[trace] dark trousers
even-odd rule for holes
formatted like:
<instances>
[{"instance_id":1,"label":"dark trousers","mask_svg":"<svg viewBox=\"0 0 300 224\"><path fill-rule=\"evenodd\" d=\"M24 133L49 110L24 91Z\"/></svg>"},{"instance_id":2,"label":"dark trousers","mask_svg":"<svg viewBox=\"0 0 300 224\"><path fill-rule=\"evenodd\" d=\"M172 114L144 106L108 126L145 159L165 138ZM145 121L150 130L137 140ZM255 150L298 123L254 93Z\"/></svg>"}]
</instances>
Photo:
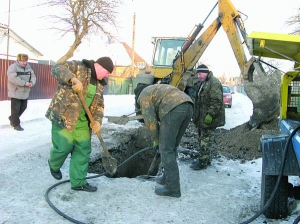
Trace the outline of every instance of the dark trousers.
<instances>
[{"instance_id":1,"label":"dark trousers","mask_svg":"<svg viewBox=\"0 0 300 224\"><path fill-rule=\"evenodd\" d=\"M12 126L15 127L19 125L20 125L20 117L26 109L27 107L27 99L23 100L21 99L11 98L11 116L10 114L9 119L10 121Z\"/></svg>"},{"instance_id":2,"label":"dark trousers","mask_svg":"<svg viewBox=\"0 0 300 224\"><path fill-rule=\"evenodd\" d=\"M177 148L184 134L187 127L191 120L193 111L193 107L191 103L184 103L179 105L167 114L160 123L159 138L159 150L161 154L161 159L162 165L164 169L165 180L165 187L170 190L180 191L180 184L179 171L177 161Z\"/></svg>"}]
</instances>

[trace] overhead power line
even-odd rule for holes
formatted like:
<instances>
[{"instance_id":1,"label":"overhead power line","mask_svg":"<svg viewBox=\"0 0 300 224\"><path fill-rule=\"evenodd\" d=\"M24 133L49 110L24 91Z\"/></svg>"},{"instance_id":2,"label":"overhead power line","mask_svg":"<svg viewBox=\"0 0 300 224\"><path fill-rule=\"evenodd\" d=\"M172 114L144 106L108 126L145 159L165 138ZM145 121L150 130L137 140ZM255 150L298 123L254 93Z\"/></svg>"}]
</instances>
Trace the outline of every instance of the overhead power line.
<instances>
[{"instance_id":1,"label":"overhead power line","mask_svg":"<svg viewBox=\"0 0 300 224\"><path fill-rule=\"evenodd\" d=\"M11 10L9 11L12 12L21 11L33 8L42 6L46 4L47 3L41 3L43 4L39 4L30 6L17 9ZM6 14L10 12L8 11L3 11L5 12L0 12L0 14Z\"/></svg>"}]
</instances>

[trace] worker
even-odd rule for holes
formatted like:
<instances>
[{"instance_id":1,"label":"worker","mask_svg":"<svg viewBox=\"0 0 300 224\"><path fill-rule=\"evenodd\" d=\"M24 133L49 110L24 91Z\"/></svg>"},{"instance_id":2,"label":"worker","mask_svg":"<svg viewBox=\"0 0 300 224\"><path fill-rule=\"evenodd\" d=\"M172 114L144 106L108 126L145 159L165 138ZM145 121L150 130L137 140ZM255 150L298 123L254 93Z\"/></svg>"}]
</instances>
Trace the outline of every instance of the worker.
<instances>
[{"instance_id":1,"label":"worker","mask_svg":"<svg viewBox=\"0 0 300 224\"><path fill-rule=\"evenodd\" d=\"M167 84L158 84L142 83L140 82L134 91L137 100L136 103L139 107L144 120L144 122L152 138L154 149L159 151L161 155L161 161L163 169L163 174L157 177L156 182L161 185L155 187L155 193L160 196L181 197L180 183L179 170L177 162L177 148L186 129L191 120L193 111L193 102L189 96L182 91L175 87Z\"/></svg>"},{"instance_id":2,"label":"worker","mask_svg":"<svg viewBox=\"0 0 300 224\"><path fill-rule=\"evenodd\" d=\"M11 115L7 118L10 120L10 124L15 130L20 131L24 130L20 124L20 117L24 112L27 108L27 103L31 88L36 84L36 77L34 71L28 63L28 59L29 59L27 54L18 54L17 59L14 63L9 66L7 71L8 85L8 96L11 100Z\"/></svg>"},{"instance_id":3,"label":"worker","mask_svg":"<svg viewBox=\"0 0 300 224\"><path fill-rule=\"evenodd\" d=\"M91 151L91 128L95 133L100 131L103 117L104 105L103 91L106 84L105 78L113 71L114 67L112 60L108 57L102 57L95 61L91 60L73 61L55 64L51 70L52 76L58 80L58 86L55 94L46 113L46 117L52 122L52 142L53 146L50 150L50 156L48 162L51 174L55 179L59 180L63 177L60 169L70 153L71 155L69 170L71 189L92 192L96 191L97 187L89 184L86 179L88 168L88 164ZM86 115L85 111L78 95L79 91L82 93L94 119L94 124L92 125Z\"/></svg>"},{"instance_id":4,"label":"worker","mask_svg":"<svg viewBox=\"0 0 300 224\"><path fill-rule=\"evenodd\" d=\"M199 83L196 94L194 110L193 118L193 122L196 126L198 130L199 149L199 157L195 160L193 162L190 167L194 170L198 170L205 169L211 162L211 152L214 145L214 141L215 133L216 128L225 125L225 108L223 102L223 90L221 82L215 77L213 75L212 71L210 71L206 65L201 64L197 67L196 72L200 82Z\"/></svg>"}]
</instances>

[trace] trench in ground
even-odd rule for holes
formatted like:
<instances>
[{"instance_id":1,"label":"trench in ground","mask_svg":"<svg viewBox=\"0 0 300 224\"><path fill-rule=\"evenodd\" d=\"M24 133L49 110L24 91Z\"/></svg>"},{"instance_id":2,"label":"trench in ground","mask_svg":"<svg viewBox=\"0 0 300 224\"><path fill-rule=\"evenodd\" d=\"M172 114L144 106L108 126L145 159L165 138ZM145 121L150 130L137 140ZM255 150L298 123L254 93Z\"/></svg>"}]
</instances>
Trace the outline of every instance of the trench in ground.
<instances>
[{"instance_id":1,"label":"trench in ground","mask_svg":"<svg viewBox=\"0 0 300 224\"><path fill-rule=\"evenodd\" d=\"M134 178L140 176L148 175L148 171L155 155L155 151L151 148L142 152L140 151L146 148L149 148L152 144L151 138L146 128L144 127L140 127L136 129L125 130L127 132L121 132L109 133L111 139L113 139L113 143L106 143L106 146L110 152L110 156L118 161L118 165L117 172L113 175L106 173L105 176L116 178L121 177ZM94 161L89 163L89 173L102 174L106 172L102 164L102 159L99 155L99 158ZM93 147L101 147L98 138L92 138ZM154 176L157 174L159 167L159 162L153 170L153 172L149 173L150 176ZM120 166L123 162L124 164Z\"/></svg>"}]
</instances>

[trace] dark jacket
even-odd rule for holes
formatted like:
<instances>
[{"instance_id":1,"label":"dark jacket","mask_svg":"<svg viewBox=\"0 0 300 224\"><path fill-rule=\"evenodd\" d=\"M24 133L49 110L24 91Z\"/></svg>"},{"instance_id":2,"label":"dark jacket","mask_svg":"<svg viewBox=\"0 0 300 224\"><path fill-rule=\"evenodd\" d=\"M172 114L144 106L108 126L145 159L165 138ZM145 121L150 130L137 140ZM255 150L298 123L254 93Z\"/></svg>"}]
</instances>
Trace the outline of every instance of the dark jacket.
<instances>
[{"instance_id":1,"label":"dark jacket","mask_svg":"<svg viewBox=\"0 0 300 224\"><path fill-rule=\"evenodd\" d=\"M210 72L207 77L199 94L199 91L201 87L200 81L198 86L196 96L194 110L193 121L198 128L214 128L219 127L225 125L225 108L223 102L223 90L221 82L216 78L214 77L212 72ZM212 117L212 124L210 125L205 124L204 121L207 114L210 114Z\"/></svg>"},{"instance_id":2,"label":"dark jacket","mask_svg":"<svg viewBox=\"0 0 300 224\"><path fill-rule=\"evenodd\" d=\"M28 98L30 93L31 87L29 87L25 86L26 82L31 82L34 86L36 83L36 77L34 71L33 71L28 63L26 64L25 68L19 65L19 64L16 60L16 62L10 65L7 71L8 83L8 97L12 98L21 99L23 100Z\"/></svg>"},{"instance_id":3,"label":"dark jacket","mask_svg":"<svg viewBox=\"0 0 300 224\"><path fill-rule=\"evenodd\" d=\"M163 119L166 114L179 105L185 102L189 102L193 105L193 102L189 96L182 91L175 87L167 84L157 84L148 86L142 90L139 96L137 101L140 106L143 117L145 124L151 135L153 141L159 141L159 122Z\"/></svg>"},{"instance_id":4,"label":"dark jacket","mask_svg":"<svg viewBox=\"0 0 300 224\"><path fill-rule=\"evenodd\" d=\"M54 65L51 71L52 76L56 78L58 82L57 90L56 91L48 109L45 116L50 120L61 127L73 132L81 110L83 107L77 93L73 91L72 86L70 79L76 76L77 79L82 82L83 86L83 91L82 93L85 99L86 96L91 77L91 69L84 64L80 61L71 61ZM89 108L93 117L95 121L98 121L101 125L104 113L104 99L103 97L104 85L101 81L97 81L96 84L97 86L96 93Z\"/></svg>"}]
</instances>

